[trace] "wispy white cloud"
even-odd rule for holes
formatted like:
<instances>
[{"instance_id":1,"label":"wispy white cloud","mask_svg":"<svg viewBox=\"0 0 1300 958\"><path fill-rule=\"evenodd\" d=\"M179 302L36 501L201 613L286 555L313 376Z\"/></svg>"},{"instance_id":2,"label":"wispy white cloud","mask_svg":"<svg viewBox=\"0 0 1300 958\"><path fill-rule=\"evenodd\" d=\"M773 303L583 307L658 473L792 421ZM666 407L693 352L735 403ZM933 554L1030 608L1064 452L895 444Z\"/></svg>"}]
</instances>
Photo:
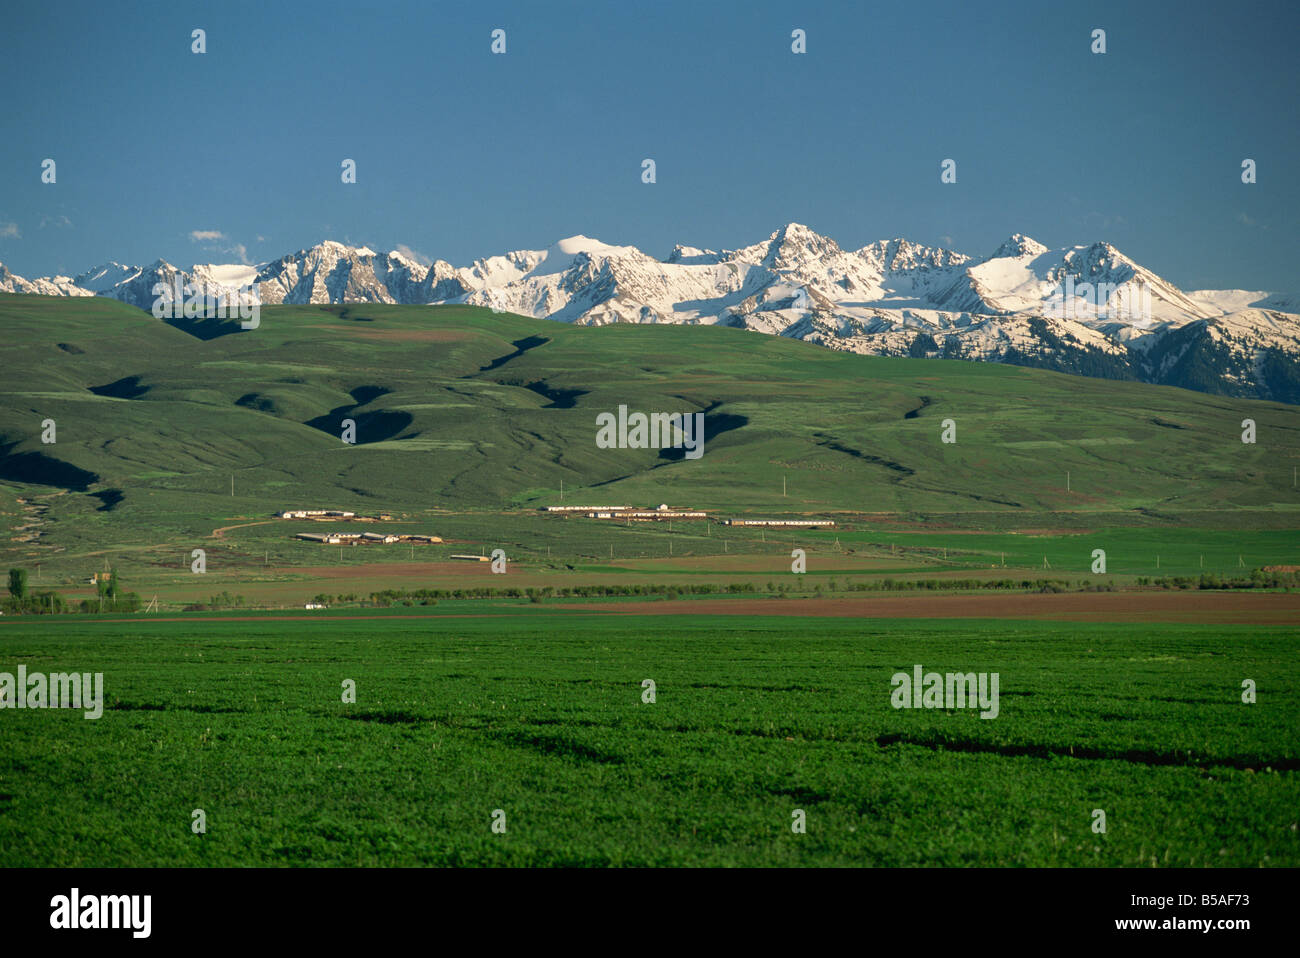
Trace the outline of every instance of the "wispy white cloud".
<instances>
[{"instance_id":1,"label":"wispy white cloud","mask_svg":"<svg viewBox=\"0 0 1300 958\"><path fill-rule=\"evenodd\" d=\"M407 258L412 260L426 267L432 265L432 259L426 255L403 244L400 244L395 247L395 251Z\"/></svg>"},{"instance_id":2,"label":"wispy white cloud","mask_svg":"<svg viewBox=\"0 0 1300 958\"><path fill-rule=\"evenodd\" d=\"M248 256L245 244L235 242L225 246L214 241L230 239L223 231L215 230L194 230L189 233L191 241L204 243L204 249L211 252L230 254L238 257L240 263L244 265L252 265L251 261Z\"/></svg>"},{"instance_id":3,"label":"wispy white cloud","mask_svg":"<svg viewBox=\"0 0 1300 958\"><path fill-rule=\"evenodd\" d=\"M13 222L0 222L0 239L21 239L21 232L17 224Z\"/></svg>"},{"instance_id":4,"label":"wispy white cloud","mask_svg":"<svg viewBox=\"0 0 1300 958\"><path fill-rule=\"evenodd\" d=\"M42 213L39 225L40 230L48 226L63 227L72 227L73 225L70 219L65 215L50 216Z\"/></svg>"}]
</instances>

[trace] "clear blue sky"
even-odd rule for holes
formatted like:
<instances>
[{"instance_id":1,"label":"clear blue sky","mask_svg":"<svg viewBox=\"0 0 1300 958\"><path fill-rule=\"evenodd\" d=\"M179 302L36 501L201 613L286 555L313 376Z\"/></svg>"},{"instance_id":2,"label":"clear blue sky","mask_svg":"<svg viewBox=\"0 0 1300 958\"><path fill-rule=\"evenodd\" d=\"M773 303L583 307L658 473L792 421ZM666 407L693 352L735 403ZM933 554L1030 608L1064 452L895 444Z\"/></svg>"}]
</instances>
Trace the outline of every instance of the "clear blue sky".
<instances>
[{"instance_id":1,"label":"clear blue sky","mask_svg":"<svg viewBox=\"0 0 1300 958\"><path fill-rule=\"evenodd\" d=\"M0 44L0 260L20 275L74 274L106 260L152 262L260 262L329 238L388 250L400 244L455 264L580 233L665 256L674 243L716 248L756 242L789 220L805 223L850 248L897 235L982 256L1015 231L1055 247L1106 240L1183 288L1230 287L1300 292L1300 73L1297 69L1300 5L1294 2L902 3L733 2L317 3L37 3L7 2ZM958 184L940 184L940 162L956 159ZM339 182L343 158L358 162L357 185ZM1242 185L1239 164L1256 159L1259 183ZM190 31L207 30L207 54L190 53ZM507 54L490 54L490 32L507 30ZM1089 52L1094 27L1107 30L1107 54ZM656 160L658 183L641 184L641 160ZM40 183L40 163L57 160L57 184ZM806 29L808 53L792 54L790 33ZM220 231L224 240L195 241L192 231Z\"/></svg>"}]
</instances>

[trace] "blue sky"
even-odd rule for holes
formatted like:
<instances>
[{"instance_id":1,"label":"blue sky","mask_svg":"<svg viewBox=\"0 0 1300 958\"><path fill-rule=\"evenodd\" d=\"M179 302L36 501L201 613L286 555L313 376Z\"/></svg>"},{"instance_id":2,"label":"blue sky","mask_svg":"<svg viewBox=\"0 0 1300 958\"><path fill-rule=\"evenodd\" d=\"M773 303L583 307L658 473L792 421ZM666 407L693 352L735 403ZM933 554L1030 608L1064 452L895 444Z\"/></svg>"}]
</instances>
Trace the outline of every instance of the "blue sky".
<instances>
[{"instance_id":1,"label":"blue sky","mask_svg":"<svg viewBox=\"0 0 1300 958\"><path fill-rule=\"evenodd\" d=\"M261 262L329 238L386 250L402 245L458 265L509 249L541 248L576 232L664 257L675 243L729 249L760 240L789 220L805 223L850 248L895 235L983 256L1016 231L1054 247L1107 240L1182 288L1240 288L1300 292L1300 73L1295 69L1300 4L1282 3L936 3L696 2L295 4L259 3L8 3L0 49L0 261L22 276L73 274L112 258L128 263ZM507 54L490 54L490 32L507 30ZM1258 183L1241 184L1241 160L1257 160ZM1090 53L1092 29L1107 30L1107 54ZM207 54L191 54L190 32L207 30ZM357 184L340 183L342 159L357 161ZM944 158L957 160L957 184L939 182ZM57 161L57 183L40 183L41 161ZM807 31L807 54L790 52L794 28ZM656 160L657 183L641 183L641 161ZM220 232L221 240L194 240L194 231Z\"/></svg>"}]
</instances>

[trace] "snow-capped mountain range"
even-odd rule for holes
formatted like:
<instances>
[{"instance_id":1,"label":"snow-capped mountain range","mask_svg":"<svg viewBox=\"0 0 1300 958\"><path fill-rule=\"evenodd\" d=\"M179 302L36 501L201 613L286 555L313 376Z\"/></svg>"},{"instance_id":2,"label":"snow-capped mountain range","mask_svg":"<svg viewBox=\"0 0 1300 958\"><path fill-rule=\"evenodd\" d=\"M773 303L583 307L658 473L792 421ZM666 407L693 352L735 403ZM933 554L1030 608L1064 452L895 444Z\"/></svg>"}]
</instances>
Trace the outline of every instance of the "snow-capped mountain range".
<instances>
[{"instance_id":1,"label":"snow-capped mountain range","mask_svg":"<svg viewBox=\"0 0 1300 958\"><path fill-rule=\"evenodd\" d=\"M191 284L209 296L254 286L262 304L374 303L468 304L586 326L622 322L726 325L813 342L837 350L873 355L957 358L1039 366L1087 375L1148 381L1226 394L1300 402L1300 297L1242 290L1182 291L1104 242L1053 250L1018 233L982 259L893 238L850 251L803 225L790 223L751 247L717 251L679 245L662 261L630 246L612 246L580 235L561 240L548 249L510 252L459 268L440 260L427 267L396 251L384 253L329 241L257 266L197 265L184 271L162 260L143 267L109 263L79 275L24 280L0 265L0 291L71 296L108 296L150 311L156 285Z\"/></svg>"}]
</instances>

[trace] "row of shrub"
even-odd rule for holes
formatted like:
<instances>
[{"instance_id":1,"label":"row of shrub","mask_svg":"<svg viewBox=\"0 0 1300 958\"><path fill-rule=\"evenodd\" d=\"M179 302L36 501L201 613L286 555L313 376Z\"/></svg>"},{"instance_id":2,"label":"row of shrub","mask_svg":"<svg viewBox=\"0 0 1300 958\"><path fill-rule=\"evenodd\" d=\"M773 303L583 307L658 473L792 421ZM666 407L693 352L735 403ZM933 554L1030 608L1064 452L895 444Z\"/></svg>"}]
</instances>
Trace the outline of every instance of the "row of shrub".
<instances>
[{"instance_id":1,"label":"row of shrub","mask_svg":"<svg viewBox=\"0 0 1300 958\"><path fill-rule=\"evenodd\" d=\"M938 579L902 580L886 579L846 584L847 591L982 590L995 590L1057 592L1069 591L1070 583L1062 579L1009 579L989 580L968 578L964 579L944 578ZM830 580L830 590L835 592L835 580Z\"/></svg>"},{"instance_id":2,"label":"row of shrub","mask_svg":"<svg viewBox=\"0 0 1300 958\"><path fill-rule=\"evenodd\" d=\"M196 602L185 606L183 611L217 611L244 608L246 604L245 598L241 595L232 595L228 591L224 591L219 594L210 596L206 602Z\"/></svg>"},{"instance_id":3,"label":"row of shrub","mask_svg":"<svg viewBox=\"0 0 1300 958\"><path fill-rule=\"evenodd\" d=\"M524 598L536 603L553 598L663 597L672 600L684 595L752 594L764 592L779 596L793 593L817 596L841 591L837 578L806 585L809 580L798 579L782 582L768 581L765 591L752 583L639 584L635 583L573 585L564 587L427 589L375 591L363 598L354 593L318 594L313 601L322 605L355 603L365 607L430 606L441 600ZM983 590L1058 593L1071 591L1112 592L1119 588L1112 582L1056 579L1004 579L948 578L902 580L888 578L844 583L843 592L885 592ZM26 572L10 569L10 594L0 606L6 614L55 614L73 611L84 613L135 612L142 606L138 594L118 592L115 572L107 582L101 581L97 598L81 600L74 608L56 591L29 592L26 587ZM1247 576L1229 577L1209 573L1198 576L1138 577L1137 585L1173 589L1243 589L1300 587L1300 573L1255 568ZM183 611L220 611L249 607L243 596L224 592L185 606Z\"/></svg>"},{"instance_id":4,"label":"row of shrub","mask_svg":"<svg viewBox=\"0 0 1300 958\"><path fill-rule=\"evenodd\" d=\"M833 579L805 586L803 582L768 582L765 590L753 583L637 584L593 584L562 587L524 588L488 588L389 590L372 592L361 604L374 607L432 605L441 600L524 598L537 602L552 598L578 598L658 596L673 598L683 595L752 594L758 593L783 594L795 593L816 595L840 591L838 580ZM1063 579L1024 579L1016 580L944 579L898 580L888 578L883 580L844 583L844 591L906 591L1001 590L1049 592L1070 592L1071 582ZM1091 583L1081 580L1076 587L1086 591L1114 591L1116 587L1110 583ZM318 595L314 601L327 605L332 596ZM339 595L336 600L343 602L356 597Z\"/></svg>"},{"instance_id":5,"label":"row of shrub","mask_svg":"<svg viewBox=\"0 0 1300 958\"><path fill-rule=\"evenodd\" d=\"M1257 567L1246 576L1232 577L1209 573L1193 576L1180 576L1153 578L1139 577L1136 583L1168 589L1226 590L1272 588L1291 588L1300 587L1300 572L1270 571Z\"/></svg>"}]
</instances>

